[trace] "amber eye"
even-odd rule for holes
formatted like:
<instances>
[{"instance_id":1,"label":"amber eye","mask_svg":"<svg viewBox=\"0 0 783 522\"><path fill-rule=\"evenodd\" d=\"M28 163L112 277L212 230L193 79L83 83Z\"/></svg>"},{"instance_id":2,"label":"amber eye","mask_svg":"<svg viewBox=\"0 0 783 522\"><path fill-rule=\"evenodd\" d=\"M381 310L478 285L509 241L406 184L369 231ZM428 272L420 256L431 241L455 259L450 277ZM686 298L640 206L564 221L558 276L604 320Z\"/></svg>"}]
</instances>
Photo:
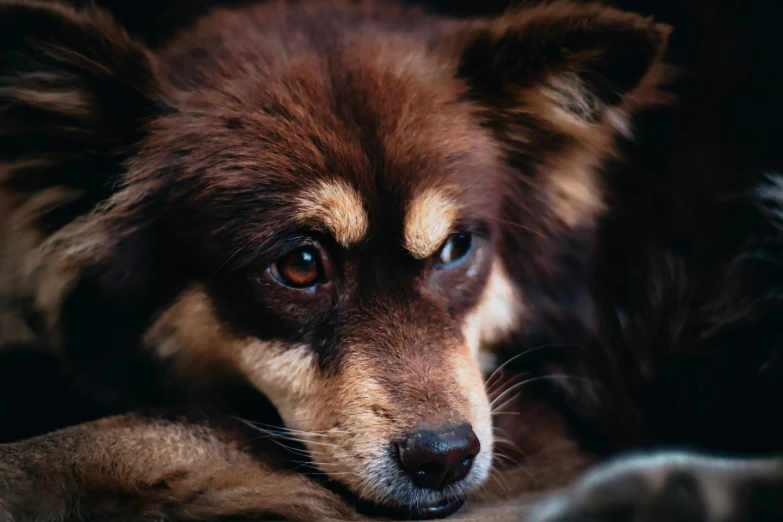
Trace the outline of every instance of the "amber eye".
<instances>
[{"instance_id":1,"label":"amber eye","mask_svg":"<svg viewBox=\"0 0 783 522\"><path fill-rule=\"evenodd\" d=\"M306 247L294 251L286 255L270 266L269 270L272 276L280 283L288 287L300 289L309 288L323 282L323 271L321 258L317 249L310 247Z\"/></svg>"},{"instance_id":2,"label":"amber eye","mask_svg":"<svg viewBox=\"0 0 783 522\"><path fill-rule=\"evenodd\" d=\"M470 252L472 245L472 235L466 232L451 234L442 248L439 255L441 264L446 265L454 263L464 258Z\"/></svg>"}]
</instances>

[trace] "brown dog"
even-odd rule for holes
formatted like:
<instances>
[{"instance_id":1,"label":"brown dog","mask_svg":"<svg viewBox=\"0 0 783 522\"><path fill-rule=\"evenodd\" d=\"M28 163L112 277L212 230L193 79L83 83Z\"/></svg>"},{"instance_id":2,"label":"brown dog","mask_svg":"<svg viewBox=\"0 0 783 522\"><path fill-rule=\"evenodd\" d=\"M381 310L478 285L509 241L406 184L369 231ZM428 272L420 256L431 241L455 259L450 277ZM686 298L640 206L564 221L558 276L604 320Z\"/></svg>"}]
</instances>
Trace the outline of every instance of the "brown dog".
<instances>
[{"instance_id":1,"label":"brown dog","mask_svg":"<svg viewBox=\"0 0 783 522\"><path fill-rule=\"evenodd\" d=\"M344 498L355 498L403 516L443 517L456 510L490 473L494 446L490 404L478 362L478 352L522 326L527 307L519 288L530 270L547 270L565 236L593 228L606 208L595 171L614 150L615 137L630 134L629 113L668 101L659 88L669 75L660 59L669 31L651 20L599 6L559 2L484 21L456 22L386 3L358 2L274 3L213 12L154 51L129 38L107 15L93 8L78 12L58 4L6 0L0 6L0 179L10 218L0 277L11 310L24 316L36 342L60 362L68 391L88 405L83 419L225 397L240 382L272 402L286 429L270 432L303 446L299 460L308 459L329 486L265 457L255 431L188 416L125 414L0 447L0 520L50 520L93 515L198 519L237 514L272 514L305 519L352 516ZM538 233L524 227L527 216L535 217Z\"/></svg>"}]
</instances>

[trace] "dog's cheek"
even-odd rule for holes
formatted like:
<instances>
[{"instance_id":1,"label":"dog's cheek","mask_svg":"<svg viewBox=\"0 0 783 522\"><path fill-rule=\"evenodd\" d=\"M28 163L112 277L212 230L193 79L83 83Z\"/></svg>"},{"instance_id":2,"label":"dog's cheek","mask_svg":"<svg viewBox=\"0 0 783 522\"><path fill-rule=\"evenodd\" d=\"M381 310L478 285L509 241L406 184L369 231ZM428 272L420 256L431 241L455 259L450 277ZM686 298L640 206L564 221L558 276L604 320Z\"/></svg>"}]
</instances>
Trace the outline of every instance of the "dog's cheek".
<instances>
[{"instance_id":1,"label":"dog's cheek","mask_svg":"<svg viewBox=\"0 0 783 522\"><path fill-rule=\"evenodd\" d=\"M509 277L501 262L496 260L481 298L476 307L468 314L463 322L463 335L475 358L480 360L480 352L495 343L502 341L506 336L519 327L524 318L525 308L519 290Z\"/></svg>"},{"instance_id":2,"label":"dog's cheek","mask_svg":"<svg viewBox=\"0 0 783 522\"><path fill-rule=\"evenodd\" d=\"M329 409L325 408L327 396L324 392L326 379L319 369L314 352L306 345L289 343L279 340L263 340L251 337L233 335L221 319L215 304L202 287L197 285L187 289L175 299L146 332L143 343L156 359L177 362L166 366L177 374L169 376L192 387L197 382L204 386L219 386L222 381L242 379L266 396L278 410L287 427L310 431L318 429L322 418L328 417Z\"/></svg>"},{"instance_id":3,"label":"dog's cheek","mask_svg":"<svg viewBox=\"0 0 783 522\"><path fill-rule=\"evenodd\" d=\"M239 364L245 377L274 404L287 428L305 431L314 431L324 424L323 418L328 417L328 410L325 406L328 398L325 378L318 367L316 355L309 346L289 344L281 341L272 341L250 340L239 347Z\"/></svg>"},{"instance_id":4,"label":"dog's cheek","mask_svg":"<svg viewBox=\"0 0 783 522\"><path fill-rule=\"evenodd\" d=\"M368 360L359 356L352 356L344 359L339 371L323 382L323 392L311 397L310 409L318 418L318 435L305 437L307 449L316 465L355 493L367 489L367 485L375 482L374 472L386 466L391 442L399 432L403 417L400 411L390 398L385 388L375 376L375 368Z\"/></svg>"}]
</instances>

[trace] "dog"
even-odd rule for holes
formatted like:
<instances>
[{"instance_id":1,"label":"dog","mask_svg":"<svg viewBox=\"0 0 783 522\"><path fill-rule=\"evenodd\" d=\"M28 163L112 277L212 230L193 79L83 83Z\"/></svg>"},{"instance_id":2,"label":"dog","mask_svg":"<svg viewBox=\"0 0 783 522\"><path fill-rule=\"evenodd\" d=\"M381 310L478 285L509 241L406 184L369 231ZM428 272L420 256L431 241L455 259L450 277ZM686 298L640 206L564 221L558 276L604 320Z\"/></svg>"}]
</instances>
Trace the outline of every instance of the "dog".
<instances>
[{"instance_id":1,"label":"dog","mask_svg":"<svg viewBox=\"0 0 783 522\"><path fill-rule=\"evenodd\" d=\"M479 361L484 350L516 354L505 368L548 375L575 374L542 393L570 419L613 441L639 441L642 422L620 430L616 420L635 408L644 383L660 376L640 363L638 375L619 364L622 340L643 355L630 336L676 316L660 316L657 324L622 291L640 280L682 282L687 265L669 251L623 250L617 220L646 210L631 196L628 180L607 176L626 157L650 159L634 148L650 144L636 135L639 115L658 115L677 104L676 69L664 59L671 28L648 18L597 4L559 2L511 11L499 18L459 21L390 3L334 0L251 4L212 11L153 48L133 39L101 9L30 0L0 2L0 179L7 216L2 259L3 302L14 317L4 324L3 374L47 398L26 405L37 394L5 393L0 469L0 518L12 520L115 519L211 519L230 516L280 516L299 520L356 518L359 511L395 517L438 518L453 514L489 476L496 442L492 418L498 407L488 397ZM753 228L738 231L739 237L776 237L776 179L758 172L745 181L757 190L741 210L755 209ZM739 275L710 302L722 325L767 315L728 315L755 295ZM532 517L569 517L583 508L583 483ZM538 341L571 335L592 349L553 358ZM643 286L647 303L688 307L697 302L653 284ZM714 339L723 332L666 323L673 339ZM188 409L199 402L243 411L228 418ZM613 255L641 262L632 274L617 269ZM696 479L705 465L694 456L682 465ZM614 471L585 481L604 484L627 475ZM615 512L611 501L590 512L598 520ZM639 467L642 479L668 469L660 465ZM616 285L592 288L594 270ZM631 496L633 509L650 504L641 493ZM746 477L744 463L730 461L736 476ZM604 387L578 385L600 379Z\"/></svg>"}]
</instances>

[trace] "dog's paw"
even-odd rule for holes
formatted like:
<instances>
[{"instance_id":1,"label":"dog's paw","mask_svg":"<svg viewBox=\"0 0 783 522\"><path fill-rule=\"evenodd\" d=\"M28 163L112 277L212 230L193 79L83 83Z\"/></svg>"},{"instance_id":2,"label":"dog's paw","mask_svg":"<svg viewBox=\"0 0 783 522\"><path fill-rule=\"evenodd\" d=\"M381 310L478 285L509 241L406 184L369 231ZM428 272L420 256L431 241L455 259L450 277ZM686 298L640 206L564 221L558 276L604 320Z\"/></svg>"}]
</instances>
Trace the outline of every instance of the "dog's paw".
<instances>
[{"instance_id":1,"label":"dog's paw","mask_svg":"<svg viewBox=\"0 0 783 522\"><path fill-rule=\"evenodd\" d=\"M775 520L783 520L783 467L778 460L757 460L723 459L683 454L661 454L621 459L598 468L588 474L564 493L550 498L536 508L530 520L534 522L704 522Z\"/></svg>"}]
</instances>

